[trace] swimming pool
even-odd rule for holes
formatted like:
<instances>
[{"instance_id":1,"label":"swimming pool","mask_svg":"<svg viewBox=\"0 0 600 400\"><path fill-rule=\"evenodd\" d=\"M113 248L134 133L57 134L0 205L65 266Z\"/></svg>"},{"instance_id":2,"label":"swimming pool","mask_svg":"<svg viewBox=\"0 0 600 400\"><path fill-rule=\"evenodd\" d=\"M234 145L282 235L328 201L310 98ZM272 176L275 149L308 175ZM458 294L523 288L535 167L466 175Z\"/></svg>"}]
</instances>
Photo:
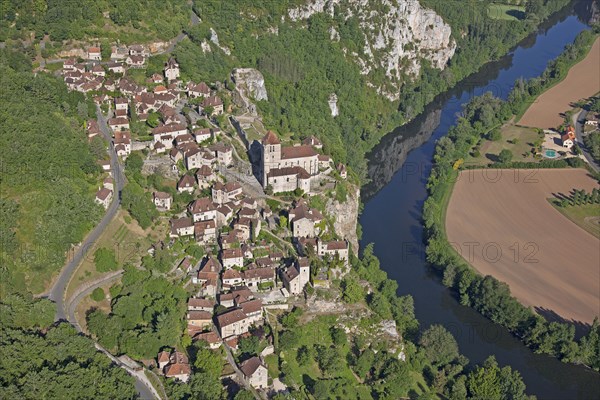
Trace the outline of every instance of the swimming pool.
<instances>
[{"instance_id":1,"label":"swimming pool","mask_svg":"<svg viewBox=\"0 0 600 400\"><path fill-rule=\"evenodd\" d=\"M549 149L545 149L544 152L544 156L548 158L556 158L557 156L557 154L555 150Z\"/></svg>"}]
</instances>

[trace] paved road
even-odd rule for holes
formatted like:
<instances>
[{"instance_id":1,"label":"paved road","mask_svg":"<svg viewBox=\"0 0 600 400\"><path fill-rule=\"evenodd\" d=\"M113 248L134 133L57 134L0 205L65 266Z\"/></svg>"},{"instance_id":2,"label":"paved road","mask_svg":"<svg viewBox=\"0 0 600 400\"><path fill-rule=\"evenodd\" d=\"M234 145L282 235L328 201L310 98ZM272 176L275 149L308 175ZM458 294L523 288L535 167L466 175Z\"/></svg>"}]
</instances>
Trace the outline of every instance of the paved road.
<instances>
[{"instance_id":1,"label":"paved road","mask_svg":"<svg viewBox=\"0 0 600 400\"><path fill-rule=\"evenodd\" d=\"M77 320L75 314L77 307L82 300L95 289L118 280L123 275L123 269L109 274L93 282L88 283L83 287L79 287L74 295L66 302L67 316L68 321L81 333L82 329Z\"/></svg>"},{"instance_id":2,"label":"paved road","mask_svg":"<svg viewBox=\"0 0 600 400\"><path fill-rule=\"evenodd\" d=\"M105 119L98 107L97 112L98 122L106 140L111 143L109 152L111 159L111 168L113 172L114 185L116 194L113 198L113 200L99 224L91 231L81 244L69 254L67 265L63 268L54 285L51 289L48 298L57 303L57 309L56 320L65 320L67 316L64 298L68 284L73 274L77 267L92 248L104 230L117 213L121 200L121 192L124 182L122 168L116 155L112 148L111 134Z\"/></svg>"},{"instance_id":3,"label":"paved road","mask_svg":"<svg viewBox=\"0 0 600 400\"><path fill-rule=\"evenodd\" d=\"M71 297L66 305L68 311L67 316L68 321L76 328L79 333L83 331L75 316L75 312L79 303L95 289L117 280L122 276L123 272L122 270L110 274L94 282L83 289L78 291L75 295ZM108 356L113 362L133 376L135 380L135 386L142 400L161 399L152 384L146 376L143 370L137 371L130 368L124 364L117 358L97 343L95 343L96 348Z\"/></svg>"},{"instance_id":4,"label":"paved road","mask_svg":"<svg viewBox=\"0 0 600 400\"><path fill-rule=\"evenodd\" d=\"M596 163L591 155L588 150L583 141L583 131L584 125L588 111L582 110L580 113L573 115L572 119L575 127L576 134L576 138L578 145L582 152L588 163L595 172L600 172L600 166Z\"/></svg>"}]
</instances>

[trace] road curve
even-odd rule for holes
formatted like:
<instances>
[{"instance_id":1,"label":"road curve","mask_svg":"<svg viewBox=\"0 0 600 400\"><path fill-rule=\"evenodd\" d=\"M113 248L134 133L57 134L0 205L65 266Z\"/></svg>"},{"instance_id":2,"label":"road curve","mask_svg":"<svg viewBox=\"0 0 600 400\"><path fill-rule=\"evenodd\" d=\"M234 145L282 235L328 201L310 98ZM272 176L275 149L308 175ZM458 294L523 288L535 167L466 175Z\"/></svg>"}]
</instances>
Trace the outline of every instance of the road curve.
<instances>
[{"instance_id":1,"label":"road curve","mask_svg":"<svg viewBox=\"0 0 600 400\"><path fill-rule=\"evenodd\" d=\"M68 311L67 316L68 321L76 328L78 332L83 333L82 329L75 316L75 312L79 303L95 289L118 280L122 275L124 271L120 270L107 275L102 278L95 281L84 289L79 291L70 298L66 305ZM117 358L96 342L95 347L109 357L115 364L124 369L135 379L135 387L139 394L141 399L146 400L157 399L161 398L149 380L145 375L143 370L139 371L133 370L124 364Z\"/></svg>"},{"instance_id":2,"label":"road curve","mask_svg":"<svg viewBox=\"0 0 600 400\"><path fill-rule=\"evenodd\" d=\"M588 150L583 141L583 130L586 118L588 111L582 110L577 114L573 115L573 123L575 127L576 134L576 138L578 145L591 168L596 172L600 172L600 166L596 163L591 155Z\"/></svg>"},{"instance_id":3,"label":"road curve","mask_svg":"<svg viewBox=\"0 0 600 400\"><path fill-rule=\"evenodd\" d=\"M116 195L114 196L112 201L105 214L98 225L91 231L80 245L74 251L69 253L68 262L61 271L53 286L49 292L48 298L57 304L57 313L54 320L63 320L67 319L64 297L70 280L77 267L92 248L110 222L115 216L121 202L121 193L124 183L123 171L117 156L112 147L111 133L106 120L102 114L100 108L97 106L97 117L100 127L105 138L110 144L110 148L109 152L111 160L111 167Z\"/></svg>"}]
</instances>

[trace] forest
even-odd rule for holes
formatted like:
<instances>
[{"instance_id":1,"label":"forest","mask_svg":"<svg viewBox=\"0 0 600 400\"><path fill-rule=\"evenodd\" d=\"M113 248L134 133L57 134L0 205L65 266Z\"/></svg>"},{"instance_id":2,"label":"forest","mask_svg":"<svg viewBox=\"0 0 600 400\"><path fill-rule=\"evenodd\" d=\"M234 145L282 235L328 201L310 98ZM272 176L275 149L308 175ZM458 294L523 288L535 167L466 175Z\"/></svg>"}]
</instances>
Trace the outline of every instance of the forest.
<instances>
[{"instance_id":1,"label":"forest","mask_svg":"<svg viewBox=\"0 0 600 400\"><path fill-rule=\"evenodd\" d=\"M494 97L489 93L474 98L465 106L457 124L450 129L447 136L440 139L436 145L433 168L427 185L429 196L424 205L423 215L427 244L427 260L438 269L443 278L444 285L454 289L461 303L472 307L491 320L503 326L526 343L534 352L552 355L563 361L586 365L596 371L600 371L600 326L597 318L586 335L579 340L575 340L575 327L570 323L550 322L518 302L511 294L508 286L492 277L479 275L455 252L445 236L444 223L445 208L458 171L455 167L458 160L464 159L493 128L509 120L514 114L519 112L546 88L561 80L581 54L586 54L598 33L598 25L591 31L585 31L580 34L572 46L568 46L564 53L550 63L540 78L518 82L506 102ZM496 163L492 168L550 168L583 167L584 162L576 157L565 160L545 160L535 163Z\"/></svg>"},{"instance_id":2,"label":"forest","mask_svg":"<svg viewBox=\"0 0 600 400\"><path fill-rule=\"evenodd\" d=\"M78 334L70 324L63 322L54 323L55 304L45 299L33 299L31 295L19 294L4 295L0 300L0 348L2 348L2 361L0 361L0 399L57 399L72 398L93 400L101 398L120 399L133 399L137 397L132 378L122 369L117 367L103 354L98 351L90 339Z\"/></svg>"},{"instance_id":3,"label":"forest","mask_svg":"<svg viewBox=\"0 0 600 400\"><path fill-rule=\"evenodd\" d=\"M167 2L158 0L27 0L13 1L7 0L0 3L1 16L0 25L0 42L9 39L29 39L28 32L34 32L35 38L40 39L48 34L51 41L79 40L96 37L118 39L130 44L132 40L143 40L156 39L169 40L177 36L189 22L191 10L186 0L171 0ZM106 27L107 22L111 24L110 29Z\"/></svg>"},{"instance_id":4,"label":"forest","mask_svg":"<svg viewBox=\"0 0 600 400\"><path fill-rule=\"evenodd\" d=\"M41 292L54 274L63 266L67 252L73 244L79 243L102 215L102 208L93 202L100 170L87 142L83 127L84 121L95 112L93 105L82 94L68 91L60 79L46 74L35 75L27 70L29 64L23 55L5 49L0 51L0 80L3 88L0 92L0 117L3 122L0 127L0 164L2 168L2 199L0 203L2 218L0 225L1 255L4 264L1 271L0 288L3 293L6 289L29 290L35 293Z\"/></svg>"}]
</instances>

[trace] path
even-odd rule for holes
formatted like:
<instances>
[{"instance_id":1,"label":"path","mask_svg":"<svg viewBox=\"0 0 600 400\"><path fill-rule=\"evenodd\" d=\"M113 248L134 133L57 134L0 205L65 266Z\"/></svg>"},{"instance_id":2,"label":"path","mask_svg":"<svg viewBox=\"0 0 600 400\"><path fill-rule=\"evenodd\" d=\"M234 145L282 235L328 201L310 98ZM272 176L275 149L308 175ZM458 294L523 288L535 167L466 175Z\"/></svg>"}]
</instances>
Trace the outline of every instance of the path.
<instances>
[{"instance_id":1,"label":"path","mask_svg":"<svg viewBox=\"0 0 600 400\"><path fill-rule=\"evenodd\" d=\"M77 307L82 300L96 288L104 286L117 280L122 276L124 270L120 270L111 273L100 278L80 286L66 303L67 315L67 319L75 326L77 330L81 332L83 331L81 326L78 322L75 314Z\"/></svg>"},{"instance_id":2,"label":"path","mask_svg":"<svg viewBox=\"0 0 600 400\"><path fill-rule=\"evenodd\" d=\"M586 118L588 111L583 110L576 114L572 115L572 122L575 127L576 135L576 139L578 143L579 148L581 149L584 156L590 166L596 173L600 173L600 167L594 160L589 151L585 145L583 139L583 134L584 126Z\"/></svg>"}]
</instances>

